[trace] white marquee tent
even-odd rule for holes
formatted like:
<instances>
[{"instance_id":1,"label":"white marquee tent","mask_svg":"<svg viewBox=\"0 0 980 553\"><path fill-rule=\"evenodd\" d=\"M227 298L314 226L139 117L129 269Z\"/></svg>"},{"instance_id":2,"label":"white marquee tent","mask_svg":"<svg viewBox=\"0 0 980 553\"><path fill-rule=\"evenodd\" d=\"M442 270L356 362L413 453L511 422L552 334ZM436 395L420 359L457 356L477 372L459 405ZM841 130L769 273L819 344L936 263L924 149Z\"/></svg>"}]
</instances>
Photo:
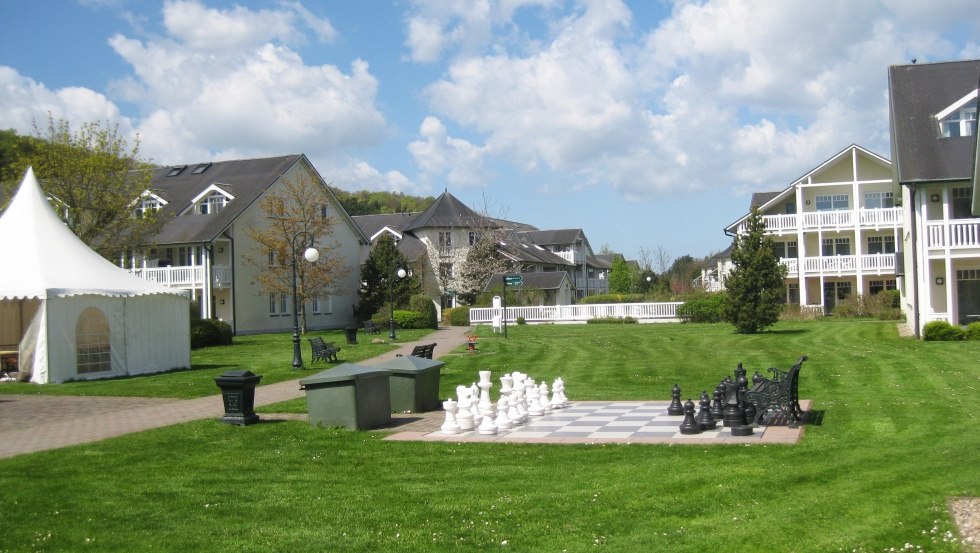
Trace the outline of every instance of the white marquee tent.
<instances>
[{"instance_id":1,"label":"white marquee tent","mask_svg":"<svg viewBox=\"0 0 980 553\"><path fill-rule=\"evenodd\" d=\"M183 291L164 287L141 279L114 265L92 250L71 232L50 206L32 170L28 169L18 190L0 219L0 247L4 260L0 269L0 351L17 351L20 371L31 371L31 382L48 383L149 373L190 366L189 300Z\"/></svg>"}]
</instances>

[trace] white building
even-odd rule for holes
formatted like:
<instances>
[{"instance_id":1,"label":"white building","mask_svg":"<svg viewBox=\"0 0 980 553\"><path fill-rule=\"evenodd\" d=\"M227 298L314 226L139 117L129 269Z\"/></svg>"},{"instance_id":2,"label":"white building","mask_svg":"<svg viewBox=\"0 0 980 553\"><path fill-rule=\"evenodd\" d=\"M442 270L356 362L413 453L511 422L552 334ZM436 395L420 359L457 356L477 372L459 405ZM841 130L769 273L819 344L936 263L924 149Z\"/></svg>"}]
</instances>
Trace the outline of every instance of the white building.
<instances>
[{"instance_id":1,"label":"white building","mask_svg":"<svg viewBox=\"0 0 980 553\"><path fill-rule=\"evenodd\" d=\"M958 325L980 320L980 193L977 182L977 102L980 60L967 61L895 66L889 68L890 118L896 194L900 193L904 207L905 231L902 237L905 271L902 287L903 307L909 322L919 336L926 322L941 320Z\"/></svg>"},{"instance_id":2,"label":"white building","mask_svg":"<svg viewBox=\"0 0 980 553\"><path fill-rule=\"evenodd\" d=\"M891 163L883 157L856 145L851 145L793 182L782 191L753 194L751 207L757 207L763 216L767 235L772 237L780 262L787 267L786 302L831 312L838 301L850 294L874 294L880 291L896 289L896 246L902 238L902 209L898 206L893 192ZM725 228L726 234L733 235L744 231L747 214ZM718 262L719 280L723 281L726 262Z\"/></svg>"}]
</instances>

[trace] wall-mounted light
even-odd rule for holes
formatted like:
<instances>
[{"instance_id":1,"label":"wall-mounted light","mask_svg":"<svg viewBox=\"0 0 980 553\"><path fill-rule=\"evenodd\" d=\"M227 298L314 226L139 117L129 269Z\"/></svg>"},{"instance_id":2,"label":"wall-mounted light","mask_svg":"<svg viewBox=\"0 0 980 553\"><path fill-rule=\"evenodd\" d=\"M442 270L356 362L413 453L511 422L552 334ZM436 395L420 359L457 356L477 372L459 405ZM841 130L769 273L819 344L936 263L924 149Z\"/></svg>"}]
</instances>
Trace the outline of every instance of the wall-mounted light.
<instances>
[{"instance_id":1,"label":"wall-mounted light","mask_svg":"<svg viewBox=\"0 0 980 553\"><path fill-rule=\"evenodd\" d=\"M226 304L224 299L220 299L222 300L219 300L219 304L222 305Z\"/></svg>"},{"instance_id":2,"label":"wall-mounted light","mask_svg":"<svg viewBox=\"0 0 980 553\"><path fill-rule=\"evenodd\" d=\"M936 285L943 285L944 283L944 278L942 277L936 277L935 280Z\"/></svg>"},{"instance_id":3,"label":"wall-mounted light","mask_svg":"<svg viewBox=\"0 0 980 553\"><path fill-rule=\"evenodd\" d=\"M810 200L806 200L805 203L805 205L811 205L811 201Z\"/></svg>"},{"instance_id":4,"label":"wall-mounted light","mask_svg":"<svg viewBox=\"0 0 980 553\"><path fill-rule=\"evenodd\" d=\"M219 247L218 249L218 253L222 253L224 252L224 248L223 247Z\"/></svg>"},{"instance_id":5,"label":"wall-mounted light","mask_svg":"<svg viewBox=\"0 0 980 553\"><path fill-rule=\"evenodd\" d=\"M930 197L931 202L939 202L940 200L940 195L938 194L932 194Z\"/></svg>"}]
</instances>

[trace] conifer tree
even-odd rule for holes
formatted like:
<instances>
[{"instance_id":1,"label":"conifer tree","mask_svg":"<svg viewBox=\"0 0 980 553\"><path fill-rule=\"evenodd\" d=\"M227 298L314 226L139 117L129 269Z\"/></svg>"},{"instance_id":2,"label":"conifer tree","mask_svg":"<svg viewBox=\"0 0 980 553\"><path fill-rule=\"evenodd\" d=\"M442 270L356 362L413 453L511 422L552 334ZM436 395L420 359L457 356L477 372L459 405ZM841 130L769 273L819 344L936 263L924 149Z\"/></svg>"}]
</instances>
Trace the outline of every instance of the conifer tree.
<instances>
[{"instance_id":1,"label":"conifer tree","mask_svg":"<svg viewBox=\"0 0 980 553\"><path fill-rule=\"evenodd\" d=\"M727 299L724 311L724 319L735 326L737 332L747 334L758 333L778 321L784 290L784 280L786 268L779 263L772 246L772 239L766 236L764 221L757 208L753 208L746 222L746 231L735 236L731 256L734 268L726 279Z\"/></svg>"}]
</instances>

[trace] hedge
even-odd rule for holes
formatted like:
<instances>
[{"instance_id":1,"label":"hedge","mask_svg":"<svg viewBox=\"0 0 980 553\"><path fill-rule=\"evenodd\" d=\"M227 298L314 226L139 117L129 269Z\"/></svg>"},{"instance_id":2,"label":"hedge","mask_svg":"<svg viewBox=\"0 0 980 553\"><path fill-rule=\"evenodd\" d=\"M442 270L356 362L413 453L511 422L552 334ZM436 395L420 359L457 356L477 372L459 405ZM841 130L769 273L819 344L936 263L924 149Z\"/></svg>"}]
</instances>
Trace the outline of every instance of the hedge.
<instances>
[{"instance_id":1,"label":"hedge","mask_svg":"<svg viewBox=\"0 0 980 553\"><path fill-rule=\"evenodd\" d=\"M469 307L458 307L456 308L448 308L443 310L443 321L452 326L470 326L469 317Z\"/></svg>"},{"instance_id":2,"label":"hedge","mask_svg":"<svg viewBox=\"0 0 980 553\"><path fill-rule=\"evenodd\" d=\"M227 323L223 321L214 319L202 319L198 318L191 320L190 329L191 348L196 349L204 347L223 345L231 345L233 332L231 326Z\"/></svg>"},{"instance_id":3,"label":"hedge","mask_svg":"<svg viewBox=\"0 0 980 553\"><path fill-rule=\"evenodd\" d=\"M966 334L961 328L952 325L944 321L933 321L925 325L923 331L923 339L927 341L952 341L963 340Z\"/></svg>"}]
</instances>

